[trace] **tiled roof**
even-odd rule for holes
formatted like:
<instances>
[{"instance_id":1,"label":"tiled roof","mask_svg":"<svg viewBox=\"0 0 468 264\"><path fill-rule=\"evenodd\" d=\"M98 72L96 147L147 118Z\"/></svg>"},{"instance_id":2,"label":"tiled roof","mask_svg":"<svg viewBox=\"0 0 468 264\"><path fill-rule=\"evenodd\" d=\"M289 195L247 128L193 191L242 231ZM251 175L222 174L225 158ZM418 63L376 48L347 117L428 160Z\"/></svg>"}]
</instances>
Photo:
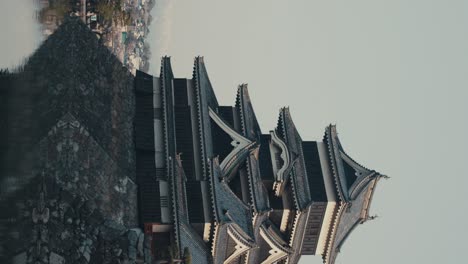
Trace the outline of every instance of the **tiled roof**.
<instances>
[{"instance_id":1,"label":"tiled roof","mask_svg":"<svg viewBox=\"0 0 468 264\"><path fill-rule=\"evenodd\" d=\"M174 172L172 175L172 187L174 203L173 207L174 211L176 239L180 247L179 249L182 253L185 248L189 248L193 263L210 263L210 253L208 248L203 240L197 232L192 227L189 222L187 207L187 199L185 195L185 182L186 178L181 163L180 158L178 155L174 164L173 163Z\"/></svg>"},{"instance_id":2,"label":"tiled roof","mask_svg":"<svg viewBox=\"0 0 468 264\"><path fill-rule=\"evenodd\" d=\"M213 152L211 142L212 136L209 112L209 108L213 109L217 109L219 106L206 70L203 57L196 57L194 62L193 77L197 107L198 126L200 138L200 149L202 161L202 166L203 174L205 179L209 176L207 160L213 157Z\"/></svg>"},{"instance_id":3,"label":"tiled roof","mask_svg":"<svg viewBox=\"0 0 468 264\"><path fill-rule=\"evenodd\" d=\"M239 106L239 110L241 114L241 121L244 135L248 138L254 141L259 140L261 134L261 130L256 117L251 101L248 90L247 84L243 84L238 87Z\"/></svg>"},{"instance_id":4,"label":"tiled roof","mask_svg":"<svg viewBox=\"0 0 468 264\"><path fill-rule=\"evenodd\" d=\"M237 225L244 234L247 239L253 240L254 237L252 224L252 210L237 197L223 179L217 158L214 158L211 163L212 164L211 171L212 172L211 179L211 184L215 215L217 223L231 223Z\"/></svg>"},{"instance_id":5,"label":"tiled roof","mask_svg":"<svg viewBox=\"0 0 468 264\"><path fill-rule=\"evenodd\" d=\"M369 214L369 209L376 183L382 175L359 164L345 153L338 138L335 126L331 125L326 129L325 140L328 146L333 171L333 175L337 190L342 200L339 210L334 222L326 251L323 257L325 264L333 264L341 247L347 238L358 225L363 223L368 220Z\"/></svg>"},{"instance_id":6,"label":"tiled roof","mask_svg":"<svg viewBox=\"0 0 468 264\"><path fill-rule=\"evenodd\" d=\"M203 240L199 236L193 229L191 226L186 223L180 223L180 238L181 250L183 251L186 247L189 248L191 257L193 263L210 263L210 257L211 255L208 249L204 244Z\"/></svg>"},{"instance_id":7,"label":"tiled roof","mask_svg":"<svg viewBox=\"0 0 468 264\"><path fill-rule=\"evenodd\" d=\"M283 108L280 114L282 122L282 126L285 134L285 141L292 155L293 166L290 177L292 184L296 204L299 210L304 210L311 202L311 198L306 170L302 147L302 140L292 120L291 115L288 108Z\"/></svg>"},{"instance_id":8,"label":"tiled roof","mask_svg":"<svg viewBox=\"0 0 468 264\"><path fill-rule=\"evenodd\" d=\"M366 186L359 194L351 203L347 203L347 206L342 212L337 220L336 233L328 253L328 261L324 262L327 264L333 264L339 252L342 245L352 232L358 225L363 223L367 221L369 216L369 208L372 197L378 178L376 178L369 182Z\"/></svg>"},{"instance_id":9,"label":"tiled roof","mask_svg":"<svg viewBox=\"0 0 468 264\"><path fill-rule=\"evenodd\" d=\"M242 128L244 136L260 144L261 131L252 106L248 91L247 84L239 85L236 107L239 113ZM254 210L260 212L269 210L270 206L268 200L268 193L262 181L260 170L259 159L257 149L257 155L250 155L246 163L246 168L249 178L249 187Z\"/></svg>"}]
</instances>

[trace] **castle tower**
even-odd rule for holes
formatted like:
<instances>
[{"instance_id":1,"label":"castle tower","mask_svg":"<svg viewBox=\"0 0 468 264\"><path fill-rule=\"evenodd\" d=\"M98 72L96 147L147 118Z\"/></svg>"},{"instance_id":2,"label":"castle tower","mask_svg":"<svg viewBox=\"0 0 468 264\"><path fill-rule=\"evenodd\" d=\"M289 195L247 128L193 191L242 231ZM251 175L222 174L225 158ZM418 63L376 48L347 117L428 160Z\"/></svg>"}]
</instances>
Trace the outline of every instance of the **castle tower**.
<instances>
[{"instance_id":1,"label":"castle tower","mask_svg":"<svg viewBox=\"0 0 468 264\"><path fill-rule=\"evenodd\" d=\"M169 243L177 256L189 255L194 263L289 263L297 263L302 255L322 255L325 264L332 264L345 240L356 226L370 219L369 209L376 184L382 175L357 163L343 149L334 125L327 126L323 141L303 141L295 126L288 107L280 110L277 127L268 132L261 131L245 84L239 86L234 106L223 106L218 103L202 57L195 58L192 79L174 78L169 57L163 57L160 76L154 77L138 71L135 80L136 106L135 130L136 140L137 183L139 187L140 221L148 234L153 236L153 252L165 251Z\"/></svg>"}]
</instances>

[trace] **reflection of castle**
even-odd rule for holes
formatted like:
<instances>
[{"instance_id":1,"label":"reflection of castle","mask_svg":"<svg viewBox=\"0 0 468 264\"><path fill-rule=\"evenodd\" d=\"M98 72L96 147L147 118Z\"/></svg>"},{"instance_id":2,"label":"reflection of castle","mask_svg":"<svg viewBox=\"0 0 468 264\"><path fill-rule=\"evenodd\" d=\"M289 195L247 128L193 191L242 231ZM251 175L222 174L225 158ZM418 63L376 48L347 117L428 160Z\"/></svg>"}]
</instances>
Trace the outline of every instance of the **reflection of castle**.
<instances>
[{"instance_id":1,"label":"reflection of castle","mask_svg":"<svg viewBox=\"0 0 468 264\"><path fill-rule=\"evenodd\" d=\"M303 141L295 127L288 108L281 108L277 128L265 134L261 133L251 102L246 84L239 86L235 106L219 106L208 77L203 58L196 57L192 79L174 78L169 58L164 57L159 78L137 71L135 82L136 110L135 124L137 183L139 190L140 223L153 238L153 251L156 257L171 243L177 255L182 256L187 248L194 263L297 263L301 255L322 255L324 263L333 263L344 241L356 226L370 219L369 209L376 183L383 176L356 163L343 149L333 125L327 126L323 141Z\"/></svg>"}]
</instances>

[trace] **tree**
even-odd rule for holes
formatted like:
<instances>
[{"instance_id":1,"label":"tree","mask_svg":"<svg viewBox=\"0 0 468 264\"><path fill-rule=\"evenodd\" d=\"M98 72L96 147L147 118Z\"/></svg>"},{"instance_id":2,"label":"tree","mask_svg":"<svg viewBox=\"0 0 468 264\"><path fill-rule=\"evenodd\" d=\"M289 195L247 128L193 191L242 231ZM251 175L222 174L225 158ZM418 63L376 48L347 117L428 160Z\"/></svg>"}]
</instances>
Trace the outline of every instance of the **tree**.
<instances>
[{"instance_id":1,"label":"tree","mask_svg":"<svg viewBox=\"0 0 468 264\"><path fill-rule=\"evenodd\" d=\"M52 9L54 9L55 13L59 20L63 20L66 15L69 14L71 10L70 1L64 0L56 0L51 3Z\"/></svg>"},{"instance_id":2,"label":"tree","mask_svg":"<svg viewBox=\"0 0 468 264\"><path fill-rule=\"evenodd\" d=\"M113 17L113 7L109 3L102 1L101 1L97 4L96 8L100 15L104 21L111 21Z\"/></svg>"},{"instance_id":3,"label":"tree","mask_svg":"<svg viewBox=\"0 0 468 264\"><path fill-rule=\"evenodd\" d=\"M65 0L53 0L55 1L50 1L50 5L41 9L38 13L38 19L40 23L46 23L49 15L55 15L59 21L63 21L64 17L69 15L72 9L69 1Z\"/></svg>"},{"instance_id":4,"label":"tree","mask_svg":"<svg viewBox=\"0 0 468 264\"><path fill-rule=\"evenodd\" d=\"M120 0L119 0L112 3L110 2L101 1L97 4L96 8L100 15L102 19L105 23L111 23L123 25L130 25L131 23L131 18L130 13L122 9Z\"/></svg>"},{"instance_id":5,"label":"tree","mask_svg":"<svg viewBox=\"0 0 468 264\"><path fill-rule=\"evenodd\" d=\"M9 69L7 68L3 69L0 69L0 75L8 75L9 73Z\"/></svg>"}]
</instances>

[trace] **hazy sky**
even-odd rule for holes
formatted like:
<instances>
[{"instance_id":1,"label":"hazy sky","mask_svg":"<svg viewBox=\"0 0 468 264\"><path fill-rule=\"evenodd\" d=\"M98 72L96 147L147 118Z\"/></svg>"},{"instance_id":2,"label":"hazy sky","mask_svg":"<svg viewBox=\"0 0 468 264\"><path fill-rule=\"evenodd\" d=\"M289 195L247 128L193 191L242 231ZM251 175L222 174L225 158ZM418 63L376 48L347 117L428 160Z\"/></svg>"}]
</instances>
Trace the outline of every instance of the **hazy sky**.
<instances>
[{"instance_id":1,"label":"hazy sky","mask_svg":"<svg viewBox=\"0 0 468 264\"><path fill-rule=\"evenodd\" d=\"M393 177L387 181L380 181L371 208L371 214L377 214L381 217L358 227L345 243L336 263L352 264L437 263L462 263L468 249L467 237L468 207L463 197L468 181L466 154L468 129L466 116L468 95L468 1L395 0L261 1L175 1L163 12L164 3L160 6L166 26L150 33L167 36L169 43L154 56L151 72L155 75L159 70L159 56L171 55L175 76L191 77L194 56L203 54L213 86L222 104L234 104L237 84L247 83L261 127L265 133L276 126L279 106L290 106L293 118L304 140L321 140L326 124L336 123L343 146L351 156L366 166ZM302 263L321 263L321 257L302 257Z\"/></svg>"},{"instance_id":2,"label":"hazy sky","mask_svg":"<svg viewBox=\"0 0 468 264\"><path fill-rule=\"evenodd\" d=\"M0 47L0 68L5 68L14 66L19 64L34 51L42 40L39 30L39 26L35 21L35 6L33 0L0 0L0 32L1 36Z\"/></svg>"},{"instance_id":3,"label":"hazy sky","mask_svg":"<svg viewBox=\"0 0 468 264\"><path fill-rule=\"evenodd\" d=\"M252 1L161 0L156 7L150 37L152 43L153 61L150 71L156 75L159 71L159 57L166 54L172 56L173 69L176 77L192 77L193 56L204 55L210 78L221 104L234 105L237 84L247 83L263 133L275 128L279 107L289 105L296 125L304 140L321 140L326 124L336 123L343 146L352 157L364 165L392 177L389 181L380 181L371 208L371 214L379 214L379 218L358 227L345 243L336 264L463 263L468 249L467 236L468 206L463 195L468 184L466 161L468 125L466 120L468 92L468 0L404 0ZM2 40L0 44L0 68L11 64L32 50L37 41L33 23L28 24L28 11L20 11L21 3L26 0L0 2ZM319 256L302 257L302 263L318 264L322 262ZM18 6L14 11L10 9L10 2Z\"/></svg>"}]
</instances>

